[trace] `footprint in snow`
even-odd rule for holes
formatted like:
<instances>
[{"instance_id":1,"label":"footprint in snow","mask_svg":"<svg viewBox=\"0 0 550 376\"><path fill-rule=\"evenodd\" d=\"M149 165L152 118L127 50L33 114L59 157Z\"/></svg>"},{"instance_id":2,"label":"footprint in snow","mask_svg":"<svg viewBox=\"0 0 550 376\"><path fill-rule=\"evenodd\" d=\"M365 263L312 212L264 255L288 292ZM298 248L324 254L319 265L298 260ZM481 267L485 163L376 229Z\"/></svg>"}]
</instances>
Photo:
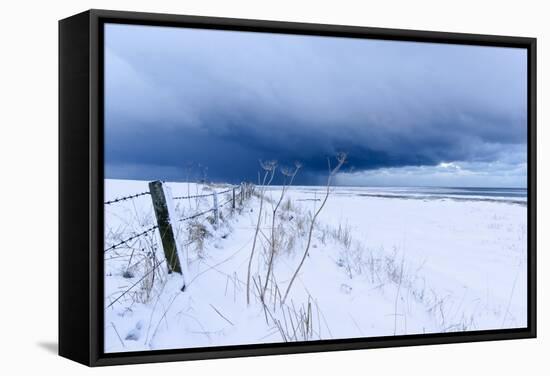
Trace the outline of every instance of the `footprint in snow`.
<instances>
[{"instance_id":1,"label":"footprint in snow","mask_svg":"<svg viewBox=\"0 0 550 376\"><path fill-rule=\"evenodd\" d=\"M143 322L142 321L138 321L136 324L135 328L133 329L126 335L125 340L131 340L135 341L139 340L143 326Z\"/></svg>"}]
</instances>

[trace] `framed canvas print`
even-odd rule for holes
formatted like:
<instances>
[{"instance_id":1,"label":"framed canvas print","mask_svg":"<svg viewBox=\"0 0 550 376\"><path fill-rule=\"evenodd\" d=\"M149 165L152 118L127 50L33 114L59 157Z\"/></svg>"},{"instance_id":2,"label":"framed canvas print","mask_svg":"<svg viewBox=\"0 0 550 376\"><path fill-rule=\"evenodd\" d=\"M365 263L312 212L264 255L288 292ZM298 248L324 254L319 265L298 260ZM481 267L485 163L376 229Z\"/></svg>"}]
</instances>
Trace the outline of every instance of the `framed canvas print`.
<instances>
[{"instance_id":1,"label":"framed canvas print","mask_svg":"<svg viewBox=\"0 0 550 376\"><path fill-rule=\"evenodd\" d=\"M527 38L94 10L59 21L60 204L59 354L90 366L102 365L525 338L536 337L535 168L536 39Z\"/></svg>"}]
</instances>

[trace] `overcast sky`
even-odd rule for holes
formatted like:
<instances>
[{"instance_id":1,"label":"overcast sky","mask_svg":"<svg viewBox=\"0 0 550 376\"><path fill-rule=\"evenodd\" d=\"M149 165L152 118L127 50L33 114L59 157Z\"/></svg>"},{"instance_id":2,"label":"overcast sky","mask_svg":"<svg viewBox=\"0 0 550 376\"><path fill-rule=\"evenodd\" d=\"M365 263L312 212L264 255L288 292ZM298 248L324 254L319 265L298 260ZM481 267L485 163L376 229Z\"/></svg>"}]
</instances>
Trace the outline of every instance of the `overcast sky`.
<instances>
[{"instance_id":1,"label":"overcast sky","mask_svg":"<svg viewBox=\"0 0 550 376\"><path fill-rule=\"evenodd\" d=\"M259 160L278 160L282 166L299 159L304 165L297 184L321 184L326 179L327 157L346 150L350 158L336 183L349 185L526 187L527 81L527 50L520 49L257 33L109 24L105 31L105 173L107 178L181 181L206 176L208 180L234 182L257 179Z\"/></svg>"}]
</instances>

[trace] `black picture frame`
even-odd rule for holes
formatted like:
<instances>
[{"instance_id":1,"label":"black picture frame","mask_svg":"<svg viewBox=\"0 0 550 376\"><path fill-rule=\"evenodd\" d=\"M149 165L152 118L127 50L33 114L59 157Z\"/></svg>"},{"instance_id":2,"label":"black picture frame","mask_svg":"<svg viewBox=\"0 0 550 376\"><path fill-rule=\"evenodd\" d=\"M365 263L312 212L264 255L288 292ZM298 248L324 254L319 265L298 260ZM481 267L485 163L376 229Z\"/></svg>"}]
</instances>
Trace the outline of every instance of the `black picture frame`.
<instances>
[{"instance_id":1,"label":"black picture frame","mask_svg":"<svg viewBox=\"0 0 550 376\"><path fill-rule=\"evenodd\" d=\"M345 26L206 17L100 10L90 10L59 21L59 355L90 366L250 356L421 345L531 338L536 337L536 43L534 38ZM490 46L516 47L525 48L528 53L528 183L528 328L472 331L461 333L447 333L272 344L264 344L103 354L103 249L103 26L104 22L115 23L177 26L183 27L345 37Z\"/></svg>"}]
</instances>

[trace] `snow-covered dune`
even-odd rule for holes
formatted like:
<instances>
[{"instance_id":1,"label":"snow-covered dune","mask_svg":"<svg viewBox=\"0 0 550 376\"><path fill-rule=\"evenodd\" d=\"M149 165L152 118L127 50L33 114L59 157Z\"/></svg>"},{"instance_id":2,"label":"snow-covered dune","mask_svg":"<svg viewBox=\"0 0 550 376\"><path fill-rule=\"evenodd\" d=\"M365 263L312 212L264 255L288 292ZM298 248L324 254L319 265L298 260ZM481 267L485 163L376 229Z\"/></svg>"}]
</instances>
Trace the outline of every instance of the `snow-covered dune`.
<instances>
[{"instance_id":1,"label":"snow-covered dune","mask_svg":"<svg viewBox=\"0 0 550 376\"><path fill-rule=\"evenodd\" d=\"M480 194L470 198L425 193L405 195L380 188L334 188L314 227L309 253L285 301L284 294L306 248L309 224L324 195L324 187L290 187L275 217L274 232L272 214L281 193L281 187L266 187L249 284L251 300L247 306L248 267L256 231L262 191L258 186L254 194L240 203L239 195L234 211L229 204L220 208L220 224L214 227L211 212L187 222L173 219L181 257L188 265L185 290L181 291L183 280L180 274L167 274L158 231L153 231L105 253L105 352L232 345L289 341L378 336L522 327L526 325L527 290L526 235L526 208L521 199L509 199ZM147 194L105 206L105 249L154 226L156 222L150 198ZM148 191L147 181L105 180L105 200ZM176 217L183 218L212 208L212 196L175 200ZM191 183L168 183L175 196L195 196L226 190L226 185L208 186ZM265 283L273 237L276 250L270 279ZM219 195L220 204L232 199L230 192Z\"/></svg>"}]
</instances>

